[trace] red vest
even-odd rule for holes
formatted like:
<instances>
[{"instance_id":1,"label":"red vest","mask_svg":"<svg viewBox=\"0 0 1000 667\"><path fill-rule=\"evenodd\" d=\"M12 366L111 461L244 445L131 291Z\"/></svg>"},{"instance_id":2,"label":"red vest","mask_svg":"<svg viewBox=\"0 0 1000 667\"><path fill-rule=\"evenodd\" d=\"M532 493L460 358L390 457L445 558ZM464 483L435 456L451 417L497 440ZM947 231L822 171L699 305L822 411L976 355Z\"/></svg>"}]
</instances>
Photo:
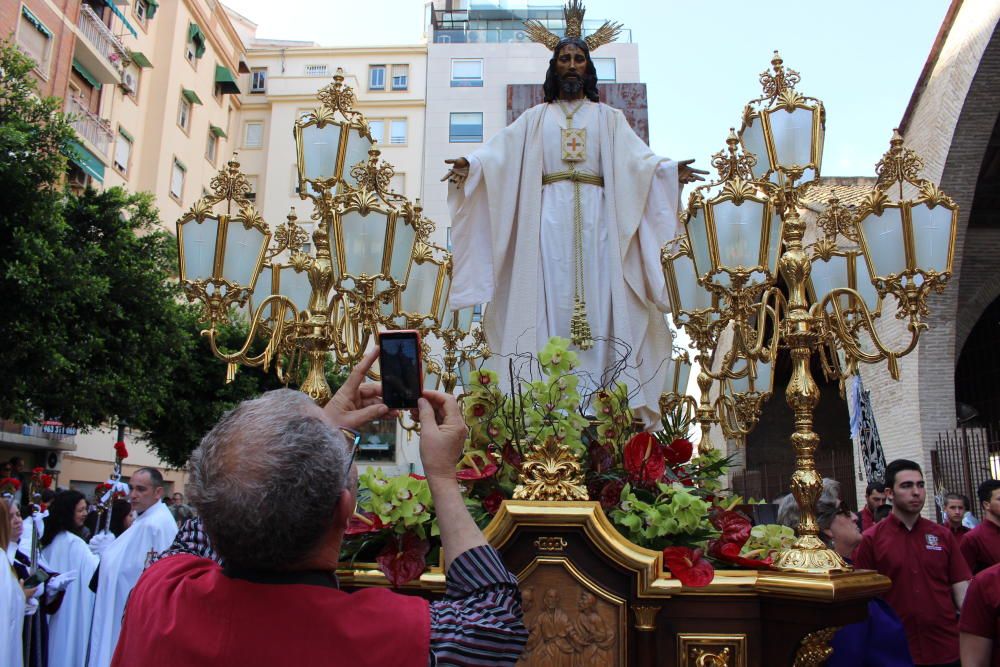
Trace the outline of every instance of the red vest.
<instances>
[{"instance_id":1,"label":"red vest","mask_svg":"<svg viewBox=\"0 0 1000 667\"><path fill-rule=\"evenodd\" d=\"M280 665L423 666L428 662L430 631L429 603L421 598L398 594L385 589L371 588L349 594L332 587L300 583L288 584L257 583L228 577L214 561L188 555L173 555L154 564L141 576L129 599L112 666L217 667L236 665L243 667L273 667Z\"/></svg>"}]
</instances>

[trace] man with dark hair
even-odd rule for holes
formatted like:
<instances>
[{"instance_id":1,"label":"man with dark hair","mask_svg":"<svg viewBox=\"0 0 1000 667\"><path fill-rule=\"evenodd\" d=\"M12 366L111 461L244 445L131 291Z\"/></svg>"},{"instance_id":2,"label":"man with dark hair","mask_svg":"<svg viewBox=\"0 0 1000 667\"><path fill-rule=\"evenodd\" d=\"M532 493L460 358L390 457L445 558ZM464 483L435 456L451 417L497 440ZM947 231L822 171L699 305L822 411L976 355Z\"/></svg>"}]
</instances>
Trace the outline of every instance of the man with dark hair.
<instances>
[{"instance_id":1,"label":"man with dark hair","mask_svg":"<svg viewBox=\"0 0 1000 667\"><path fill-rule=\"evenodd\" d=\"M882 481L876 480L869 483L866 488L865 497L866 502L864 508L858 513L858 523L859 529L863 532L875 524L875 511L886 503L885 485Z\"/></svg>"},{"instance_id":2,"label":"man with dark hair","mask_svg":"<svg viewBox=\"0 0 1000 667\"><path fill-rule=\"evenodd\" d=\"M590 53L618 33L611 25L582 38L583 9L572 3L566 10L566 37L555 36L539 24L529 25L528 36L553 50L543 88L545 102L529 109L480 148L466 156L448 160L449 202L453 224L453 276L450 306L454 309L490 302L482 327L496 359L527 349L540 350L553 335L569 339L579 351L580 374L593 390L609 369L621 363L623 350L631 349L631 377L617 377L629 385L630 406L646 425L659 424L659 395L667 374L671 337L662 314L669 308L659 249L681 232L677 216L681 187L707 173L690 167L692 160L676 162L655 155L632 130L621 111L599 102L596 69Z\"/></svg>"},{"instance_id":3,"label":"man with dark hair","mask_svg":"<svg viewBox=\"0 0 1000 667\"><path fill-rule=\"evenodd\" d=\"M970 530L963 525L963 519L968 508L965 501L964 496L954 493L949 493L944 496L946 524L952 532L956 539L961 540L962 536Z\"/></svg>"},{"instance_id":4,"label":"man with dark hair","mask_svg":"<svg viewBox=\"0 0 1000 667\"><path fill-rule=\"evenodd\" d=\"M1000 480L990 479L980 484L976 493L983 512L983 521L976 527L963 536L961 542L961 550L971 570L976 573L987 568L1000 561Z\"/></svg>"},{"instance_id":5,"label":"man with dark hair","mask_svg":"<svg viewBox=\"0 0 1000 667\"><path fill-rule=\"evenodd\" d=\"M885 475L886 494L893 507L890 516L864 532L854 560L855 568L875 570L891 579L893 584L884 597L903 622L912 656L916 665L959 667L959 645L957 612L961 607L971 575L958 547L958 542L947 528L919 516L927 497L921 467L913 461L898 458L887 465Z\"/></svg>"},{"instance_id":6,"label":"man with dark hair","mask_svg":"<svg viewBox=\"0 0 1000 667\"><path fill-rule=\"evenodd\" d=\"M177 532L177 525L167 506L162 501L165 490L163 474L154 467L142 467L131 474L129 499L136 518L131 526L115 539L108 532L97 535L91 541L92 550L101 555L101 562L96 575L96 596L90 643L88 667L106 667L110 664L119 635L126 601L152 555L169 548Z\"/></svg>"},{"instance_id":7,"label":"man with dark hair","mask_svg":"<svg viewBox=\"0 0 1000 667\"><path fill-rule=\"evenodd\" d=\"M355 512L357 495L356 443L346 441L342 429L355 430L391 412L382 404L379 384L362 382L378 353L376 348L358 365L324 409L300 392L282 389L242 403L221 418L190 458L187 491L200 517L186 523L173 548L148 568L131 595L113 665L118 666L312 665L331 664L371 667L423 666L429 664L514 665L527 639L515 576L506 570L497 552L489 546L468 511L455 471L468 432L454 396L426 390L419 400L420 455L440 529L447 592L444 600L433 602L381 588L368 588L349 594L340 590L335 573L345 532Z\"/></svg>"}]
</instances>

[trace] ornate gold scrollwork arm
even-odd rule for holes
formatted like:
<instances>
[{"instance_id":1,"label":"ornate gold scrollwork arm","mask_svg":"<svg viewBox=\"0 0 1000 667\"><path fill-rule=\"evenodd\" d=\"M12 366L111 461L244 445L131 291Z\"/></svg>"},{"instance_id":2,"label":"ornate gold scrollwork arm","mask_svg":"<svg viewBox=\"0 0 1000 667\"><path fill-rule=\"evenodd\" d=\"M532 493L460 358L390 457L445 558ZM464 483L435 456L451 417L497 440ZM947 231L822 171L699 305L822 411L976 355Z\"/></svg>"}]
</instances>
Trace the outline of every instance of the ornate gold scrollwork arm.
<instances>
[{"instance_id":1,"label":"ornate gold scrollwork arm","mask_svg":"<svg viewBox=\"0 0 1000 667\"><path fill-rule=\"evenodd\" d=\"M911 315L908 325L911 335L909 343L902 350L892 350L883 342L876 329L874 319L861 295L856 291L849 288L840 287L833 290L821 301L812 306L812 313L822 318L827 328L843 346L848 356L859 362L871 364L886 360L891 377L898 380L899 376L898 359L914 350L918 342L921 331L927 328L927 324L920 321L916 315ZM864 329L877 352L873 353L862 350L858 329ZM856 304L849 313L845 313L841 296L847 296ZM851 318L856 318L858 327L851 322ZM828 306L832 307L832 312L828 310Z\"/></svg>"},{"instance_id":2,"label":"ornate gold scrollwork arm","mask_svg":"<svg viewBox=\"0 0 1000 667\"><path fill-rule=\"evenodd\" d=\"M215 325L200 333L209 339L210 349L217 358L228 363L227 381L233 381L236 365L260 366L266 371L283 347L285 338L299 316L294 304L282 295L271 295L263 301L252 318L248 336L239 350L233 353L223 352L217 345ZM265 320L273 318L274 324L270 329L270 334L267 346L261 354L253 356L247 354L258 335L259 330L268 330ZM268 305L277 311L267 319L262 315ZM286 318L289 310L293 318Z\"/></svg>"}]
</instances>

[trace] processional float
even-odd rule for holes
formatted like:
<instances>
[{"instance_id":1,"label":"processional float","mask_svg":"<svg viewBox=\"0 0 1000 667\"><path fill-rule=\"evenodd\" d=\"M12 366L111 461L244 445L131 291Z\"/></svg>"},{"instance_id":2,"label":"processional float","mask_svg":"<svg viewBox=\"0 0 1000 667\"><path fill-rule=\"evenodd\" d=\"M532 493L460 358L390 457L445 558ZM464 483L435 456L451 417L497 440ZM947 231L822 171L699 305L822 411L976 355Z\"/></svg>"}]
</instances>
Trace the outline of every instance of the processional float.
<instances>
[{"instance_id":1,"label":"processional float","mask_svg":"<svg viewBox=\"0 0 1000 667\"><path fill-rule=\"evenodd\" d=\"M821 665L830 654L830 640L839 627L865 619L867 600L888 588L888 579L871 572L855 571L819 539L814 508L822 483L813 458L820 439L811 422L819 394L808 363L818 353L828 373L847 375L860 364L887 361L890 375L899 377L898 358L913 350L926 324L928 294L943 288L951 274L958 208L949 197L919 175L921 163L896 132L877 167L878 181L861 205L850 211L832 200L821 217L816 241L806 244L799 202L820 177L826 113L821 101L798 93L799 74L785 68L776 52L771 71L762 73L763 95L745 106L740 132L733 131L713 161L719 180L694 189L684 216L684 236L665 246L661 255L675 323L691 336L698 366L698 397L685 394L690 362L678 359L671 389L660 399L664 411L687 410L702 430L702 450L713 448L712 427L739 441L753 429L763 401L773 393L773 363L781 348L791 353L793 375L785 396L796 417L791 440L797 462L790 486L802 512L796 538L766 568L717 570L707 586L687 586L665 566L665 553L629 542L620 523L595 500L574 500L587 495L583 467L573 451L552 439L526 443L513 465L499 448L486 448L466 480L482 480L485 471L512 465L521 492L504 500L483 531L521 583L527 622L532 634L524 664L717 665ZM420 328L444 354L438 362L430 345L424 355L445 390L450 392L489 352L470 312L448 313L451 255L430 241L432 226L416 203L388 190L393 168L383 160L340 69L331 84L318 92L320 107L295 122L300 197L312 200L313 242L293 212L272 230L246 196L250 187L235 158L212 180L211 191L177 221L181 283L189 300L201 302L213 353L228 364L230 378L238 365L275 367L282 379L292 379L306 361L300 388L322 405L330 398L326 364L355 364L379 329ZM354 560L337 572L345 588L389 585L376 565ZM249 322L249 337L238 351L221 350L216 343L216 328L242 312ZM434 597L444 593L445 576L433 565L399 590ZM890 312L908 324L909 342L895 350L879 331L879 317ZM567 33L582 30L582 7L573 2L567 12ZM775 285L781 274L788 294Z\"/></svg>"}]
</instances>

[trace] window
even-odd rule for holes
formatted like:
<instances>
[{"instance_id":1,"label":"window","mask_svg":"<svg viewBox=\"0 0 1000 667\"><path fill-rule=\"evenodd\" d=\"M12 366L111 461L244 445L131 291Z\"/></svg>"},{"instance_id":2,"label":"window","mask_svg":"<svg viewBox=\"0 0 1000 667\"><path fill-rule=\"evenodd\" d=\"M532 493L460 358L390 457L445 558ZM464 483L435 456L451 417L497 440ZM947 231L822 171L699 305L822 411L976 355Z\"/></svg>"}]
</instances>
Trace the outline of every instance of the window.
<instances>
[{"instance_id":1,"label":"window","mask_svg":"<svg viewBox=\"0 0 1000 667\"><path fill-rule=\"evenodd\" d=\"M483 59L452 59L451 64L451 87L481 87L483 84Z\"/></svg>"},{"instance_id":2,"label":"window","mask_svg":"<svg viewBox=\"0 0 1000 667\"><path fill-rule=\"evenodd\" d=\"M214 165L216 161L219 137L214 129L210 126L207 136L205 158Z\"/></svg>"},{"instance_id":3,"label":"window","mask_svg":"<svg viewBox=\"0 0 1000 667\"><path fill-rule=\"evenodd\" d=\"M244 148L259 148L262 146L263 132L263 122L247 122L245 126L244 141Z\"/></svg>"},{"instance_id":4,"label":"window","mask_svg":"<svg viewBox=\"0 0 1000 667\"><path fill-rule=\"evenodd\" d=\"M449 141L452 143L474 143L483 141L483 114L480 112L454 112L450 114Z\"/></svg>"},{"instance_id":5,"label":"window","mask_svg":"<svg viewBox=\"0 0 1000 667\"><path fill-rule=\"evenodd\" d=\"M172 168L169 194L179 202L182 200L183 194L184 183L186 175L186 166L174 157Z\"/></svg>"},{"instance_id":6,"label":"window","mask_svg":"<svg viewBox=\"0 0 1000 667\"><path fill-rule=\"evenodd\" d=\"M135 0L133 8L134 13L140 24L144 26L146 25L148 17L148 2L145 0Z\"/></svg>"},{"instance_id":7,"label":"window","mask_svg":"<svg viewBox=\"0 0 1000 667\"><path fill-rule=\"evenodd\" d=\"M113 165L116 170L124 176L127 176L130 162L130 158L133 145L133 140L132 136L120 127L116 139L114 154Z\"/></svg>"},{"instance_id":8,"label":"window","mask_svg":"<svg viewBox=\"0 0 1000 667\"><path fill-rule=\"evenodd\" d=\"M320 65L305 65L305 76L327 76L328 72L327 65L324 64Z\"/></svg>"},{"instance_id":9,"label":"window","mask_svg":"<svg viewBox=\"0 0 1000 667\"><path fill-rule=\"evenodd\" d=\"M392 66L392 90L397 91L408 90L408 64L397 64Z\"/></svg>"},{"instance_id":10,"label":"window","mask_svg":"<svg viewBox=\"0 0 1000 667\"><path fill-rule=\"evenodd\" d=\"M251 70L251 79L250 94L261 94L266 93L267 69L265 68L255 68Z\"/></svg>"},{"instance_id":11,"label":"window","mask_svg":"<svg viewBox=\"0 0 1000 667\"><path fill-rule=\"evenodd\" d=\"M35 61L37 70L47 77L48 73L52 38L52 33L26 6L22 6L17 38L18 44L26 54Z\"/></svg>"},{"instance_id":12,"label":"window","mask_svg":"<svg viewBox=\"0 0 1000 667\"><path fill-rule=\"evenodd\" d=\"M254 175L247 175L246 178L250 187L249 191L245 196L248 201L253 202L257 202L258 184L258 176Z\"/></svg>"},{"instance_id":13,"label":"window","mask_svg":"<svg viewBox=\"0 0 1000 667\"><path fill-rule=\"evenodd\" d=\"M197 64L197 60L204 56L206 48L206 39L204 34L198 25L190 22L185 49L185 59L195 68Z\"/></svg>"},{"instance_id":14,"label":"window","mask_svg":"<svg viewBox=\"0 0 1000 667\"><path fill-rule=\"evenodd\" d=\"M593 60L597 73L598 81L603 81L614 82L616 79L616 62L615 58L594 58Z\"/></svg>"},{"instance_id":15,"label":"window","mask_svg":"<svg viewBox=\"0 0 1000 667\"><path fill-rule=\"evenodd\" d=\"M182 94L179 105L177 124L187 133L190 131L191 117L193 109L193 103Z\"/></svg>"},{"instance_id":16,"label":"window","mask_svg":"<svg viewBox=\"0 0 1000 667\"><path fill-rule=\"evenodd\" d=\"M407 119L400 119L390 121L390 144L403 145L407 143Z\"/></svg>"},{"instance_id":17,"label":"window","mask_svg":"<svg viewBox=\"0 0 1000 667\"><path fill-rule=\"evenodd\" d=\"M371 65L369 71L369 90L385 90L385 81L386 69L385 65Z\"/></svg>"},{"instance_id":18,"label":"window","mask_svg":"<svg viewBox=\"0 0 1000 667\"><path fill-rule=\"evenodd\" d=\"M383 143L384 135L385 121L381 120L369 120L369 129L373 140L379 143Z\"/></svg>"}]
</instances>

